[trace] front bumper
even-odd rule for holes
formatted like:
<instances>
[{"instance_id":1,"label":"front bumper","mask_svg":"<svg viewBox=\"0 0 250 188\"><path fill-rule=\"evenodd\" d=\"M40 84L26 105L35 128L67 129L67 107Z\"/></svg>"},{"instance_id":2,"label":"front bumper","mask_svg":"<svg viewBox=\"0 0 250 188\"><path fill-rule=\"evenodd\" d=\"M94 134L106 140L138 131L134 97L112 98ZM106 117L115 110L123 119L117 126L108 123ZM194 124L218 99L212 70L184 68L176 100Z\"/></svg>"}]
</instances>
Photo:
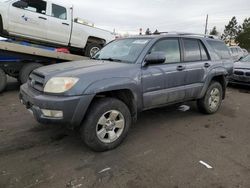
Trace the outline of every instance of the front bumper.
<instances>
[{"instance_id":1,"label":"front bumper","mask_svg":"<svg viewBox=\"0 0 250 188\"><path fill-rule=\"evenodd\" d=\"M229 79L229 83L233 84L244 85L248 85L249 87L250 83L250 76L247 76L246 73L243 73L243 75L239 75L233 74Z\"/></svg>"},{"instance_id":2,"label":"front bumper","mask_svg":"<svg viewBox=\"0 0 250 188\"><path fill-rule=\"evenodd\" d=\"M35 90L26 84L23 84L20 89L20 93L19 97L22 102L26 107L28 109L32 112L37 121L44 124L49 124L53 123L66 124L72 127L79 126L81 123L90 104L94 96L93 95L73 96L59 96L45 95L45 94ZM42 109L50 110L63 111L63 117L59 118L47 117L42 114Z\"/></svg>"},{"instance_id":3,"label":"front bumper","mask_svg":"<svg viewBox=\"0 0 250 188\"><path fill-rule=\"evenodd\" d=\"M245 86L250 86L250 82L245 82L231 79L229 81L230 84L233 84Z\"/></svg>"}]
</instances>

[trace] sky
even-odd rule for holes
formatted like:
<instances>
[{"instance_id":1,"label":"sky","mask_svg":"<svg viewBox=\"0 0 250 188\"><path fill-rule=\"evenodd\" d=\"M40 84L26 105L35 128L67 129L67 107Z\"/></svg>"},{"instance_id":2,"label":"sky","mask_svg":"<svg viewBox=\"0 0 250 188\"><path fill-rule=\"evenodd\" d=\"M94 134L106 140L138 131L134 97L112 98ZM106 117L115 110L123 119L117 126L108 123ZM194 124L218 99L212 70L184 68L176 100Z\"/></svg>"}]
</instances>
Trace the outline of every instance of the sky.
<instances>
[{"instance_id":1,"label":"sky","mask_svg":"<svg viewBox=\"0 0 250 188\"><path fill-rule=\"evenodd\" d=\"M176 31L180 32L203 33L205 32L205 25L206 15L209 14L208 28L209 32L215 25L220 33L222 33L225 26L234 15L241 24L245 18L250 16L250 0L72 0L68 1L62 0L51 0L58 2L69 5L73 4L74 8L74 17L79 17L95 23L95 26L111 31L115 30L117 32L121 34L129 33L132 34L138 34L141 27L144 33L148 27L152 32L157 29L160 31Z\"/></svg>"},{"instance_id":2,"label":"sky","mask_svg":"<svg viewBox=\"0 0 250 188\"><path fill-rule=\"evenodd\" d=\"M245 18L250 16L250 0L83 0L72 0L69 2L73 3L75 11L75 16L94 22L96 26L113 31L113 29L120 33L138 33L140 28L142 28L144 32L148 27L152 32L156 29L163 31L174 31L198 33L204 33L205 29L205 25L206 15L209 15L208 29L211 30L213 26L217 27L219 32L223 32L225 26L233 16L236 16L239 22L242 23ZM64 2L63 0L56 0Z\"/></svg>"}]
</instances>

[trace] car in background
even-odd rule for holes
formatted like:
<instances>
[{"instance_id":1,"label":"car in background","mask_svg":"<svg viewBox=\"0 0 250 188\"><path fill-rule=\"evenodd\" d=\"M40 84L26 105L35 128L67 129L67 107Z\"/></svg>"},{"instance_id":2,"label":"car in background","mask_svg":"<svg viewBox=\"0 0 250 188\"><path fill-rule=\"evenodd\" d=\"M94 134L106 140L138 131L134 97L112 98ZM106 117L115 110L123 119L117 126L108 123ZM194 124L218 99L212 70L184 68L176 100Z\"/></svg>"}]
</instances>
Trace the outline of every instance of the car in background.
<instances>
[{"instance_id":1,"label":"car in background","mask_svg":"<svg viewBox=\"0 0 250 188\"><path fill-rule=\"evenodd\" d=\"M234 64L234 70L233 74L230 78L229 82L232 84L245 85L249 85L250 87L250 55L247 56L243 58L239 61Z\"/></svg>"},{"instance_id":2,"label":"car in background","mask_svg":"<svg viewBox=\"0 0 250 188\"><path fill-rule=\"evenodd\" d=\"M244 57L244 51L238 46L231 46L230 48L229 46L231 53L231 54L235 62L240 60L240 59Z\"/></svg>"},{"instance_id":3,"label":"car in background","mask_svg":"<svg viewBox=\"0 0 250 188\"><path fill-rule=\"evenodd\" d=\"M246 56L250 53L245 49L242 49L244 53L244 56Z\"/></svg>"}]
</instances>

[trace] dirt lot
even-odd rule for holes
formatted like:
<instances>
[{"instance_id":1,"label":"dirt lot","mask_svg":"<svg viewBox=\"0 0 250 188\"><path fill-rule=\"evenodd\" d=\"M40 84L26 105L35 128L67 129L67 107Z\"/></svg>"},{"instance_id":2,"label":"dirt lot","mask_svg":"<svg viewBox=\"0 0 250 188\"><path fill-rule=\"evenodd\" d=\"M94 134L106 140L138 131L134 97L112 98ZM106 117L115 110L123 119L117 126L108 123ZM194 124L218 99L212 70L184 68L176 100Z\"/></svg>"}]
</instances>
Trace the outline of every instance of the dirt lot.
<instances>
[{"instance_id":1,"label":"dirt lot","mask_svg":"<svg viewBox=\"0 0 250 188\"><path fill-rule=\"evenodd\" d=\"M125 143L115 150L104 153L94 153L84 146L76 133L55 125L43 126L35 122L32 117L19 102L18 97L17 84L12 82L5 93L0 96L0 188L14 187L19 188L45 187L62 188L95 187L112 188L127 187L131 188L142 187L170 187L174 188L189 187L201 187L224 188L233 187L237 188L250 187L250 88L229 88L227 96L219 113L212 116L206 116L199 113L193 103L187 103L192 108L187 111L181 111L175 107L169 107L145 112L141 114L138 121L133 127ZM198 161L203 161L214 168L208 169Z\"/></svg>"}]
</instances>

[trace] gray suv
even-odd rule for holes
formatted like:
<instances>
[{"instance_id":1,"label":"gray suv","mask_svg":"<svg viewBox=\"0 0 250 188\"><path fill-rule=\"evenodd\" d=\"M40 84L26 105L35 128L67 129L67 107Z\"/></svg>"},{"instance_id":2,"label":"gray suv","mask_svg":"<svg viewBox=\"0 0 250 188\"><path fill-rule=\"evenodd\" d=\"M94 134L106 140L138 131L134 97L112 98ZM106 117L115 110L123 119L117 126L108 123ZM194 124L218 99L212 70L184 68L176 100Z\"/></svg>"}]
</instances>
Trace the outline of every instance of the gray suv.
<instances>
[{"instance_id":1,"label":"gray suv","mask_svg":"<svg viewBox=\"0 0 250 188\"><path fill-rule=\"evenodd\" d=\"M40 68L33 71L27 83L21 86L20 95L21 102L31 111L38 122L43 123L59 123L68 125L71 128L80 128L80 133L85 144L92 149L96 151L104 151L112 149L116 147L123 141L127 134L131 124L137 120L137 114L142 111L187 101L197 101L198 109L205 114L212 114L218 111L225 96L227 81L227 77L232 73L233 67L233 62L229 50L223 42L209 37L187 34L166 34L162 35L140 36L115 40L110 43L95 55L93 59L89 60L54 65Z\"/></svg>"}]
</instances>

